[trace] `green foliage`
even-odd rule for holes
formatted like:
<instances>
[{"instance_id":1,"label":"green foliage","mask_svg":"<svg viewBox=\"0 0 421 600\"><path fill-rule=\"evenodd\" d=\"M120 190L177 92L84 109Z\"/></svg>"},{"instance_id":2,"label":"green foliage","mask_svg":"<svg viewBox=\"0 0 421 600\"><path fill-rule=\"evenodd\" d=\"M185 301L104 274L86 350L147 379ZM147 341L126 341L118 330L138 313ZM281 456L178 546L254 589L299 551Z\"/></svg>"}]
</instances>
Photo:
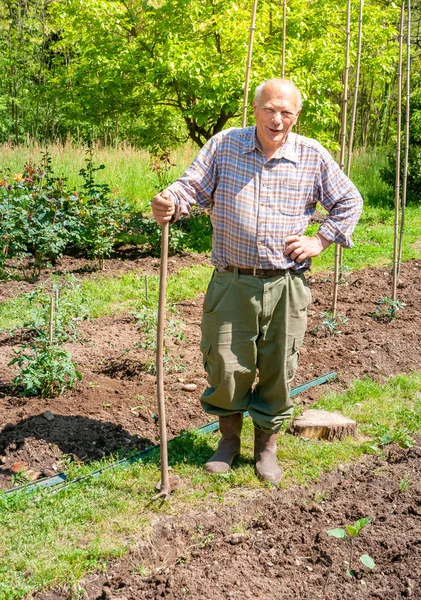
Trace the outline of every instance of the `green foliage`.
<instances>
[{"instance_id":1,"label":"green foliage","mask_svg":"<svg viewBox=\"0 0 421 600\"><path fill-rule=\"evenodd\" d=\"M15 335L17 330L28 332L32 340L28 343L23 343L15 352L15 357L10 361L9 366L17 366L20 370L13 380L13 384L19 391L21 396L31 396L52 397L62 394L66 389L73 388L76 382L81 379L81 375L67 350L62 347L62 343L77 336L77 323L87 315L80 287L73 279L69 279L66 285L60 289L56 288L55 300L53 305L54 309L51 316L50 311L51 297L41 286L27 295L29 301L30 313L22 328L13 328L10 334ZM52 333L50 327L50 317L51 317Z\"/></svg>"},{"instance_id":2,"label":"green foliage","mask_svg":"<svg viewBox=\"0 0 421 600\"><path fill-rule=\"evenodd\" d=\"M341 528L332 529L327 531L327 535L348 542L350 547L350 552L347 573L351 576L353 576L352 565L354 541L361 532L372 520L369 516L356 521L353 525L345 525L345 530ZM374 569L375 565L374 560L367 554L360 555L360 560L364 565L370 569Z\"/></svg>"},{"instance_id":3,"label":"green foliage","mask_svg":"<svg viewBox=\"0 0 421 600\"><path fill-rule=\"evenodd\" d=\"M18 365L20 371L13 380L13 384L20 392L20 396L40 396L44 398L48 398L60 395L67 389L73 388L75 383L82 378L81 373L77 370L69 352L60 346L56 346L45 343L37 343L33 342L29 344L24 344L15 352L16 356L10 362L8 366Z\"/></svg>"},{"instance_id":4,"label":"green foliage","mask_svg":"<svg viewBox=\"0 0 421 600\"><path fill-rule=\"evenodd\" d=\"M406 201L410 204L421 205L421 89L417 89L410 99L410 130L408 154L408 167L406 183L407 190ZM396 176L396 152L395 145L391 144L387 155L388 163L386 167L381 170L380 174L384 182L394 191ZM402 149L400 159L401 184L400 197L403 193L402 189L404 169L405 153L405 133L403 130L401 143Z\"/></svg>"},{"instance_id":5,"label":"green foliage","mask_svg":"<svg viewBox=\"0 0 421 600\"><path fill-rule=\"evenodd\" d=\"M341 333L339 327L348 323L349 319L346 315L340 314L333 315L332 311L321 312L322 323L321 324L321 328L327 335L331 336L336 335ZM319 326L317 324L313 330L313 334L317 334L319 330Z\"/></svg>"},{"instance_id":6,"label":"green foliage","mask_svg":"<svg viewBox=\"0 0 421 600\"><path fill-rule=\"evenodd\" d=\"M134 314L136 321L136 326L140 335L140 339L136 346L148 351L156 352L158 310L154 304L147 303L142 305L139 311ZM184 323L175 316L177 312L175 307L167 307L166 314L172 316L166 320L164 331L164 340L176 339L181 342L187 339L183 331L184 327ZM185 366L178 363L175 357L170 356L166 345L164 342L164 355L163 359L165 371L174 372L186 371ZM156 369L155 356L147 361L147 370L155 375Z\"/></svg>"},{"instance_id":7,"label":"green foliage","mask_svg":"<svg viewBox=\"0 0 421 600\"><path fill-rule=\"evenodd\" d=\"M386 323L390 322L396 318L396 314L398 310L403 308L406 306L405 302L398 300L394 300L388 297L383 297L377 300L377 305L375 313L368 313L374 320L381 322Z\"/></svg>"},{"instance_id":8,"label":"green foliage","mask_svg":"<svg viewBox=\"0 0 421 600\"><path fill-rule=\"evenodd\" d=\"M80 220L78 233L74 241L76 246L86 251L88 256L100 259L101 262L105 256L109 256L113 248L116 235L126 225L129 212L128 204L112 197L109 185L96 182L94 173L105 168L105 166L93 167L93 150L89 148L86 163L86 168L80 170L79 174L84 180L81 196L78 200L78 216Z\"/></svg>"},{"instance_id":9,"label":"green foliage","mask_svg":"<svg viewBox=\"0 0 421 600\"><path fill-rule=\"evenodd\" d=\"M53 343L59 344L77 337L77 326L80 321L87 317L88 313L80 283L74 277L68 276L63 284L53 284L53 289L56 299L52 316L53 332ZM47 292L45 285L41 285L24 296L28 302L28 308L23 324L9 329L12 336L23 330L30 334L36 341L43 342L49 339L51 294Z\"/></svg>"},{"instance_id":10,"label":"green foliage","mask_svg":"<svg viewBox=\"0 0 421 600\"><path fill-rule=\"evenodd\" d=\"M86 140L99 139L108 146L126 140L144 147L166 149L189 138L201 146L210 136L228 125L238 124L241 111L250 19L250 3L245 0L165 0L159 3L115 0L66 0L53 0L47 3L6 3L0 27L0 67L4 76L0 82L0 139L7 140L12 134L14 142L24 141L26 133L39 140L71 137ZM344 69L345 11L332 0L292 0L288 5L287 74L299 84L304 94L304 108L301 119L302 132L317 138L333 147L337 146L342 74ZM357 145L366 146L386 142L392 129L390 116L395 100L391 92L397 52L396 25L399 9L395 4L373 0L366 4L364 15L364 36L359 111L357 119ZM270 1L259 5L256 25L251 87L262 80L279 74L282 44L282 13ZM358 7L354 6L352 12L352 31L357 27ZM356 36L351 37L351 55L355 56ZM351 70L351 88L355 73Z\"/></svg>"},{"instance_id":11,"label":"green foliage","mask_svg":"<svg viewBox=\"0 0 421 600\"><path fill-rule=\"evenodd\" d=\"M2 223L0 234L0 269L6 274L6 260L13 258L22 259L33 256L32 277L37 277L47 261L55 262L69 247L77 247L91 256L102 259L110 253L116 235L126 221L128 206L120 200L112 197L108 185L95 183L94 172L103 169L103 165L97 168L93 167L92 154L89 151L86 168L82 169L80 173L84 180L81 193L69 191L65 178L55 177L51 163L51 157L45 153L40 168L26 163L22 173L15 174L5 173L0 183L0 219Z\"/></svg>"}]
</instances>

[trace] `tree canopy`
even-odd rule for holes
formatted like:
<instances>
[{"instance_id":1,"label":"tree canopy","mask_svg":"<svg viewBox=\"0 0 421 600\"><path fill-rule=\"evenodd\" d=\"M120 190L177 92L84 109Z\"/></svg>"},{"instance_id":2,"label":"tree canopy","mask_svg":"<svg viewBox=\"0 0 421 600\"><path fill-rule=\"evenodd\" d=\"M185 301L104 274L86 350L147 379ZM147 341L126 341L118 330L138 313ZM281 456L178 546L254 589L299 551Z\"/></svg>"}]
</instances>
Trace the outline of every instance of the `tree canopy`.
<instances>
[{"instance_id":1,"label":"tree canopy","mask_svg":"<svg viewBox=\"0 0 421 600\"><path fill-rule=\"evenodd\" d=\"M251 0L2 0L3 9L0 24L0 141L23 142L28 136L41 141L63 140L69 137L85 141L98 140L108 144L124 140L143 147L168 149L189 138L200 146L223 127L240 125L251 9ZM346 2L333 0L289 0L287 13L286 76L294 80L303 93L304 103L300 124L301 132L314 137L333 148L338 140L340 107L344 66ZM364 11L361 86L357 125L357 145L376 145L386 143L395 126L391 119L395 96L399 7L389 0L366 0ZM279 76L281 69L282 37L282 11L280 2L261 0L258 6L251 78L251 87L268 78ZM351 54L355 66L358 2L353 2ZM416 5L415 19L420 11Z\"/></svg>"}]
</instances>

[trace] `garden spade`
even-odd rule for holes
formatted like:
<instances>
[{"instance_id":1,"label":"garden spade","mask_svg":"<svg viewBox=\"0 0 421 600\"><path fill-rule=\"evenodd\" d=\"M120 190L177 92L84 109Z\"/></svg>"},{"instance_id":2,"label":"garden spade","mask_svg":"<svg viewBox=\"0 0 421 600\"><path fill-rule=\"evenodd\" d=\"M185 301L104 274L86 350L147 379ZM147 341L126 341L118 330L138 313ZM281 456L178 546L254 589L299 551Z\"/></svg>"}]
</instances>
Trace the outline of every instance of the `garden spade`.
<instances>
[{"instance_id":1,"label":"garden spade","mask_svg":"<svg viewBox=\"0 0 421 600\"><path fill-rule=\"evenodd\" d=\"M166 416L164 392L164 337L165 315L166 289L168 254L169 223L162 224L161 243L161 250L160 273L157 336L156 364L157 378L157 390L158 412L160 439L161 479L157 486L159 493L154 496L153 500L160 498L167 499L172 491L179 487L180 480L178 476L169 476L168 465L167 433L166 428Z\"/></svg>"}]
</instances>

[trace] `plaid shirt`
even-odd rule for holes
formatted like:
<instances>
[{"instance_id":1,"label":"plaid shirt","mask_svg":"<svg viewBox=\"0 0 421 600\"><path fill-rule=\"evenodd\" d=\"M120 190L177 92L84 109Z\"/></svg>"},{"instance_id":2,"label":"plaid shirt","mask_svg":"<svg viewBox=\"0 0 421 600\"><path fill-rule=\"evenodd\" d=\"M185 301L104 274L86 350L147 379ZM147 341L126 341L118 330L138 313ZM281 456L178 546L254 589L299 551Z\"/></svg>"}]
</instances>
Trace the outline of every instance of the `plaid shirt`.
<instances>
[{"instance_id":1,"label":"plaid shirt","mask_svg":"<svg viewBox=\"0 0 421 600\"><path fill-rule=\"evenodd\" d=\"M261 150L255 137L255 126L242 129L232 128L221 132L210 139L184 174L168 188L174 198L176 209L174 220L187 215L193 205L210 209L213 232L212 264L221 271L228 266L286 269L297 269L310 268L310 258L300 264L284 255L285 239L288 235L303 234L319 201L329 213L318 230L325 238L346 248L352 247L351 235L357 223L362 210L362 199L356 188L340 169L327 151L315 140L290 133L287 142L268 160Z\"/></svg>"}]
</instances>

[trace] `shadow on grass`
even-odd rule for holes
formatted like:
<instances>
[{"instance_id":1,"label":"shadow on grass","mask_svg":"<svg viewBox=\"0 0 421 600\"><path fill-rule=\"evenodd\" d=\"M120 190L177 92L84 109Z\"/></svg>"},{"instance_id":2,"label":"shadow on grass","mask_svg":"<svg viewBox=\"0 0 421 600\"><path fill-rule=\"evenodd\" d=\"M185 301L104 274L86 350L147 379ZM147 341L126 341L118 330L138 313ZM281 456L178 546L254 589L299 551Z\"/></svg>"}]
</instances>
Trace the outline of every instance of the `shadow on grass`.
<instances>
[{"instance_id":1,"label":"shadow on grass","mask_svg":"<svg viewBox=\"0 0 421 600\"><path fill-rule=\"evenodd\" d=\"M52 420L47 420L43 413L23 420L16 424L7 424L0 432L0 455L5 456L4 465L0 467L0 476L11 477L13 473L10 466L17 461L24 461L31 469L48 472L54 464L61 469L67 457L86 464L109 458L126 459L132 462L138 453L155 446L156 442L150 438L134 435L118 424L80 416L53 415ZM194 430L182 434L168 442L169 465L174 466L182 463L201 465L212 455L213 449L206 436ZM142 457L143 462L159 463L159 447Z\"/></svg>"}]
</instances>

